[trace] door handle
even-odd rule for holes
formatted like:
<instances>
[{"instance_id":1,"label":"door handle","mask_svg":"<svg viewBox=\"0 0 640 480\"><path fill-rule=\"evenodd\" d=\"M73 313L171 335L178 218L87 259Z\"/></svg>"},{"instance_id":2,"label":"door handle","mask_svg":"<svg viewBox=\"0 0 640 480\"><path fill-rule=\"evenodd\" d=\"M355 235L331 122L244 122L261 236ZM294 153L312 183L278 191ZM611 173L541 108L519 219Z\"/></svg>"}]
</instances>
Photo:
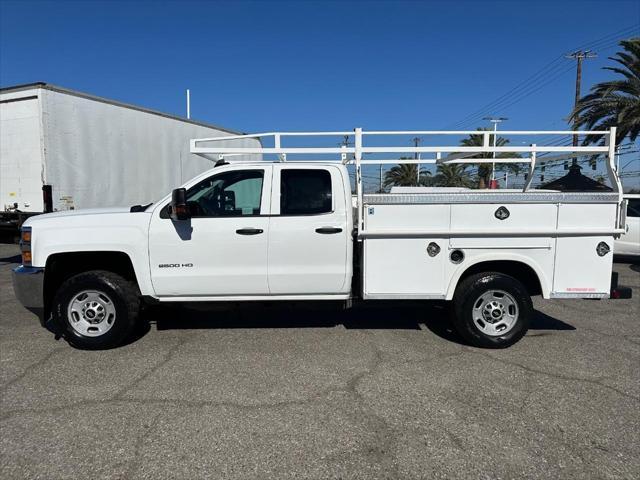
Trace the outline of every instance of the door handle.
<instances>
[{"instance_id":1,"label":"door handle","mask_svg":"<svg viewBox=\"0 0 640 480\"><path fill-rule=\"evenodd\" d=\"M236 233L242 235L255 235L263 233L263 229L251 228L244 228L236 230Z\"/></svg>"},{"instance_id":2,"label":"door handle","mask_svg":"<svg viewBox=\"0 0 640 480\"><path fill-rule=\"evenodd\" d=\"M317 228L315 231L320 234L334 234L342 232L342 228L334 227L320 227L322 228Z\"/></svg>"}]
</instances>

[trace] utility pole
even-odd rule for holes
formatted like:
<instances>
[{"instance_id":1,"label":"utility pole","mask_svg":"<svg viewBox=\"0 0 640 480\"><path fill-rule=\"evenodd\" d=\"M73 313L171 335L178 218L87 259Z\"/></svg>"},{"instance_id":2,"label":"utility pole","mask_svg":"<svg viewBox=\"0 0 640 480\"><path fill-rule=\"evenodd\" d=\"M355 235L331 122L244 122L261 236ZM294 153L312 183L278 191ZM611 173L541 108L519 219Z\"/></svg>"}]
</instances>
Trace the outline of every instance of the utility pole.
<instances>
[{"instance_id":1,"label":"utility pole","mask_svg":"<svg viewBox=\"0 0 640 480\"><path fill-rule=\"evenodd\" d=\"M414 137L414 138L410 140L412 141L415 147L417 148L419 143L423 140L419 137ZM419 186L420 182L420 164L417 164L417 181L416 186ZM414 159L419 159L420 157L417 151L415 152L414 153Z\"/></svg>"},{"instance_id":2,"label":"utility pole","mask_svg":"<svg viewBox=\"0 0 640 480\"><path fill-rule=\"evenodd\" d=\"M350 136L348 135L344 135L343 137L343 141L339 143L338 142L338 146L346 148L353 144L354 143L350 140Z\"/></svg>"},{"instance_id":3,"label":"utility pole","mask_svg":"<svg viewBox=\"0 0 640 480\"><path fill-rule=\"evenodd\" d=\"M495 149L497 142L497 127L500 122L508 120L508 117L485 117L482 119L490 121L493 125L493 132L494 130L493 139L493 145ZM492 183L495 182L495 162L493 162L492 165L491 179ZM495 150L492 154L492 158L494 159L496 158L496 154Z\"/></svg>"},{"instance_id":4,"label":"utility pole","mask_svg":"<svg viewBox=\"0 0 640 480\"><path fill-rule=\"evenodd\" d=\"M585 59L597 58L597 54L589 50L579 50L565 56L565 58L573 59L577 61L576 68L575 94L574 109L578 105L581 95L582 62ZM578 130L579 120L577 116L574 119L573 131ZM573 135L572 145L577 147L579 139L578 135ZM577 157L572 157L572 165L577 165Z\"/></svg>"},{"instance_id":5,"label":"utility pole","mask_svg":"<svg viewBox=\"0 0 640 480\"><path fill-rule=\"evenodd\" d=\"M190 119L191 115L190 114L190 90L188 89L186 89L186 118L189 119Z\"/></svg>"},{"instance_id":6,"label":"utility pole","mask_svg":"<svg viewBox=\"0 0 640 480\"><path fill-rule=\"evenodd\" d=\"M338 146L346 148L347 147L354 144L350 139L350 135L344 135L343 137L343 141L339 143L338 142ZM379 174L380 176L379 193L383 193L382 187L383 183L382 177L383 178L382 164L380 164Z\"/></svg>"}]
</instances>

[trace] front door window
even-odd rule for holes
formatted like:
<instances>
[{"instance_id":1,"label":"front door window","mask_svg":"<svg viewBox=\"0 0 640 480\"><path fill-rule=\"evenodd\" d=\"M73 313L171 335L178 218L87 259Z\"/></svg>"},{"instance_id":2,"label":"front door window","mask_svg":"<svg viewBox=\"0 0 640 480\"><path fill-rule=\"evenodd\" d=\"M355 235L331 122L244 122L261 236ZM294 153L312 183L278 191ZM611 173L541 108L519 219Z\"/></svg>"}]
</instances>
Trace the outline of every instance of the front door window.
<instances>
[{"instance_id":1,"label":"front door window","mask_svg":"<svg viewBox=\"0 0 640 480\"><path fill-rule=\"evenodd\" d=\"M200 182L187 191L187 200L193 217L230 217L255 216L260 214L261 200L264 174L264 170L245 170L243 171L231 171L212 176Z\"/></svg>"}]
</instances>

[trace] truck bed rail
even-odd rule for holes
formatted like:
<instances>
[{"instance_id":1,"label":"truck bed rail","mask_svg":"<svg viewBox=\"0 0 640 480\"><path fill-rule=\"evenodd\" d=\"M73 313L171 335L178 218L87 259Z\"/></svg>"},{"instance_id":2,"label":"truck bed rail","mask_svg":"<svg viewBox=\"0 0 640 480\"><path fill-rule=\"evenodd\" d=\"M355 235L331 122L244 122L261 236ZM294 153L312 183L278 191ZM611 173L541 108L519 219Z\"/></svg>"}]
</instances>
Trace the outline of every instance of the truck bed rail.
<instances>
[{"instance_id":1,"label":"truck bed rail","mask_svg":"<svg viewBox=\"0 0 640 480\"><path fill-rule=\"evenodd\" d=\"M612 203L618 201L618 194L614 192L566 192L544 191L529 191L525 192L517 191L504 192L494 191L488 191L479 192L471 190L460 192L409 193L363 194L363 202L368 205L422 204L445 203L548 203L578 203L582 204L603 203Z\"/></svg>"}]
</instances>

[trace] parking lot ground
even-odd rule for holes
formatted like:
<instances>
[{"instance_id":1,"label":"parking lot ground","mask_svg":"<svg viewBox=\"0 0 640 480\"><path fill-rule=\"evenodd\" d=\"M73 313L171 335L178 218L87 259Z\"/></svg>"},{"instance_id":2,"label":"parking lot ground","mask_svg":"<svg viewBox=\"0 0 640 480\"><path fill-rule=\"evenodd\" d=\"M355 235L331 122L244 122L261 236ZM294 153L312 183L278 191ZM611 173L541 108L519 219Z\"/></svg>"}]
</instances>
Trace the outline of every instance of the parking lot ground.
<instances>
[{"instance_id":1,"label":"parking lot ground","mask_svg":"<svg viewBox=\"0 0 640 480\"><path fill-rule=\"evenodd\" d=\"M15 302L9 272L19 262L17 246L0 244L0 478L157 479L244 478L458 478L462 479L531 478L640 478L640 266L615 263L622 284L633 287L635 299L611 301L534 301L537 311L530 333L516 345L506 350L481 350L464 345L448 326L444 309L437 305L382 304L343 312L333 308L261 306L226 309L154 308L146 314L152 326L135 341L115 350L95 352L75 350L40 326L36 318Z\"/></svg>"}]
</instances>

